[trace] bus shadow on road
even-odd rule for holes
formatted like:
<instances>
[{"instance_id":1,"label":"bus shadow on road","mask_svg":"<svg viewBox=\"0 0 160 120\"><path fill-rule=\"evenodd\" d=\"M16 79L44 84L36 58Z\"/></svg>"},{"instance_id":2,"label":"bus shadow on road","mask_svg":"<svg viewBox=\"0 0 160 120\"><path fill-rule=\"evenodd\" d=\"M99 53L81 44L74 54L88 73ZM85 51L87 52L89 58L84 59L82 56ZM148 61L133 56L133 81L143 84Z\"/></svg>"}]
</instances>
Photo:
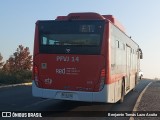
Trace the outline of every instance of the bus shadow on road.
<instances>
[{"instance_id":1,"label":"bus shadow on road","mask_svg":"<svg viewBox=\"0 0 160 120\"><path fill-rule=\"evenodd\" d=\"M90 102L86 102L70 101L65 101L61 100L56 104L54 104L47 107L44 109L49 110L44 112L47 113L47 116L52 116L59 117L63 116L70 117L82 117L80 116L91 117L104 116L106 112L110 110L113 104L107 103Z\"/></svg>"}]
</instances>

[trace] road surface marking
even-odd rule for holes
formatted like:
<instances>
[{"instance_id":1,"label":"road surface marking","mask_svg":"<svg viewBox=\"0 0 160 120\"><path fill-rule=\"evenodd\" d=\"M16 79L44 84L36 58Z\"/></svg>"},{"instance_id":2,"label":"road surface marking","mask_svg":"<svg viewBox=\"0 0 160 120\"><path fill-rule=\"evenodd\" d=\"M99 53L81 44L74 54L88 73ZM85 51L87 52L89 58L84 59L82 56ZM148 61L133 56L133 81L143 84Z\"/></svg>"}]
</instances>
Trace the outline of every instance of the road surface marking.
<instances>
[{"instance_id":1,"label":"road surface marking","mask_svg":"<svg viewBox=\"0 0 160 120\"><path fill-rule=\"evenodd\" d=\"M151 84L152 83L154 82L150 82L144 89L139 96L134 107L133 111L137 111L137 109L139 105L143 95L147 89ZM130 119L128 120L134 120L134 117L130 117Z\"/></svg>"}]
</instances>

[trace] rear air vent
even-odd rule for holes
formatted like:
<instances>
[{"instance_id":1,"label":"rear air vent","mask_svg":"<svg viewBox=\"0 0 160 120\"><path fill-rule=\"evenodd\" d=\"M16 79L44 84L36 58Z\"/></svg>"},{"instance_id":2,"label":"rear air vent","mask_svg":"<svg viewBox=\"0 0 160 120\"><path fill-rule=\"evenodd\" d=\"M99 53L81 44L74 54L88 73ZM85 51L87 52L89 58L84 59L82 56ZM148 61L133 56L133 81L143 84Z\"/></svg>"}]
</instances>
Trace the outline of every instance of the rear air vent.
<instances>
[{"instance_id":1,"label":"rear air vent","mask_svg":"<svg viewBox=\"0 0 160 120\"><path fill-rule=\"evenodd\" d=\"M89 12L86 13L71 13L66 16L58 16L56 20L103 20L106 18L101 15L97 13Z\"/></svg>"},{"instance_id":2,"label":"rear air vent","mask_svg":"<svg viewBox=\"0 0 160 120\"><path fill-rule=\"evenodd\" d=\"M81 17L79 16L71 16L70 19L79 19Z\"/></svg>"},{"instance_id":3,"label":"rear air vent","mask_svg":"<svg viewBox=\"0 0 160 120\"><path fill-rule=\"evenodd\" d=\"M93 19L91 20L96 19L94 20L102 19L100 20L105 19L103 16L97 13L94 13L90 12L88 13L70 13L68 16L69 21L70 20L75 19L77 20L78 19L84 20L82 19L86 20L90 20Z\"/></svg>"}]
</instances>

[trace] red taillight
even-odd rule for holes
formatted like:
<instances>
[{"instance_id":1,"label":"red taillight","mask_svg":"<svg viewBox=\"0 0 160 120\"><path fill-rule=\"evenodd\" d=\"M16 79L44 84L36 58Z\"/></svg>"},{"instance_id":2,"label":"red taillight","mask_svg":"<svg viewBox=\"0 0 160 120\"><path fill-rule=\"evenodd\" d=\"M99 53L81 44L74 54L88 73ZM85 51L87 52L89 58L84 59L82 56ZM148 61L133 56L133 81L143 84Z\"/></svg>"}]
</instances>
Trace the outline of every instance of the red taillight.
<instances>
[{"instance_id":1,"label":"red taillight","mask_svg":"<svg viewBox=\"0 0 160 120\"><path fill-rule=\"evenodd\" d=\"M34 65L34 80L36 85L39 86L38 81L39 81L38 78L38 67Z\"/></svg>"},{"instance_id":2,"label":"red taillight","mask_svg":"<svg viewBox=\"0 0 160 120\"><path fill-rule=\"evenodd\" d=\"M38 70L37 66L34 66L34 74L38 74Z\"/></svg>"},{"instance_id":3,"label":"red taillight","mask_svg":"<svg viewBox=\"0 0 160 120\"><path fill-rule=\"evenodd\" d=\"M104 88L106 76L105 78L106 74L106 73L105 69L102 69L101 72L100 80L100 84L99 91L100 91Z\"/></svg>"},{"instance_id":4,"label":"red taillight","mask_svg":"<svg viewBox=\"0 0 160 120\"><path fill-rule=\"evenodd\" d=\"M105 69L102 69L101 72L101 77L105 77Z\"/></svg>"}]
</instances>

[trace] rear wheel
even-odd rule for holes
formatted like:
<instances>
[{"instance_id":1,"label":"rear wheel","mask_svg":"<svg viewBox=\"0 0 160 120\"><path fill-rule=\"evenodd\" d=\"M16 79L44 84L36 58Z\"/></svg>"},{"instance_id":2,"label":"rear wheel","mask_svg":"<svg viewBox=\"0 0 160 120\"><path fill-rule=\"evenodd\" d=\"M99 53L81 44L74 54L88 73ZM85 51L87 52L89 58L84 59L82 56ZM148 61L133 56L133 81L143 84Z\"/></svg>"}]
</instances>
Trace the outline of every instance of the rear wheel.
<instances>
[{"instance_id":1,"label":"rear wheel","mask_svg":"<svg viewBox=\"0 0 160 120\"><path fill-rule=\"evenodd\" d=\"M123 103L125 94L125 88L124 81L122 81L121 96L121 100L120 98L119 103Z\"/></svg>"}]
</instances>

